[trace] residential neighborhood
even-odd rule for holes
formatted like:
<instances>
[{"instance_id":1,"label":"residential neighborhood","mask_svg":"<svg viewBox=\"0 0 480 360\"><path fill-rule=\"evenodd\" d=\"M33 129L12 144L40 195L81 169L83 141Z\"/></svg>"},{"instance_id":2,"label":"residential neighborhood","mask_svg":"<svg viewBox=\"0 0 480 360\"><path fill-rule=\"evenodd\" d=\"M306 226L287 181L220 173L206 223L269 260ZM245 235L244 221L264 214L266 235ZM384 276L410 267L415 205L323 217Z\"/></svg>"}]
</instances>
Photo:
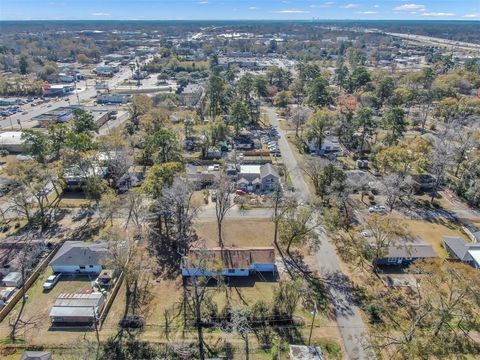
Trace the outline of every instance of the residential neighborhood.
<instances>
[{"instance_id":1,"label":"residential neighborhood","mask_svg":"<svg viewBox=\"0 0 480 360\"><path fill-rule=\"evenodd\" d=\"M113 19L110 14L133 5L113 0L118 8L87 15L53 17L80 4L62 4L46 20L24 20L0 14L0 340L0 359L130 360L153 359L293 360L374 359L477 359L480 354L480 43L477 20L470 16L454 20L428 19L434 5L390 4L283 3L267 11L263 1L247 7L252 19L232 4L209 1L184 4L186 14L193 8L206 17L179 20ZM336 10L357 17L350 20L324 19L320 13ZM228 8L244 17L211 20ZM150 2L152 14L160 7L166 12L180 5Z\"/></svg>"}]
</instances>

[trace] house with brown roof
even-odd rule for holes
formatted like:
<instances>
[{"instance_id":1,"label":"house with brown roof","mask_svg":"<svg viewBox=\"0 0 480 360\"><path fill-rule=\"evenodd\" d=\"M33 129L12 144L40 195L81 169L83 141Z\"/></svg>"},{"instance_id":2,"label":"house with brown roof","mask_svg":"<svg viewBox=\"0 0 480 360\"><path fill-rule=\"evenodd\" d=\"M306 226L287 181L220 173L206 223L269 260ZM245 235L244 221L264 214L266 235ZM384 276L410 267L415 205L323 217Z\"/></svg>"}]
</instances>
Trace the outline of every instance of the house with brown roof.
<instances>
[{"instance_id":1,"label":"house with brown roof","mask_svg":"<svg viewBox=\"0 0 480 360\"><path fill-rule=\"evenodd\" d=\"M233 276L237 277L248 276L254 273L276 273L275 254L273 247L252 247L248 248L226 247L216 247L207 249L192 249L187 256L183 257L182 262L182 276Z\"/></svg>"}]
</instances>

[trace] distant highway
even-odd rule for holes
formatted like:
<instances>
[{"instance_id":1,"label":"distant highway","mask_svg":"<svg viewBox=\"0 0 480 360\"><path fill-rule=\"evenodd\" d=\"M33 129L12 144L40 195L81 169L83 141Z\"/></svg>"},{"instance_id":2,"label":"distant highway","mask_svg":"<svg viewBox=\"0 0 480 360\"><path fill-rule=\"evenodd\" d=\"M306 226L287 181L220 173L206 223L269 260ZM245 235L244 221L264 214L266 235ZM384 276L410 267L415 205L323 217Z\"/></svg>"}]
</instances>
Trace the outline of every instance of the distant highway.
<instances>
[{"instance_id":1,"label":"distant highway","mask_svg":"<svg viewBox=\"0 0 480 360\"><path fill-rule=\"evenodd\" d=\"M459 48L461 49L480 52L480 44L471 43L451 40L434 37L413 34L393 33L385 32L385 34L392 36L410 40L415 41L422 43L427 43L433 45L442 46L452 48Z\"/></svg>"}]
</instances>

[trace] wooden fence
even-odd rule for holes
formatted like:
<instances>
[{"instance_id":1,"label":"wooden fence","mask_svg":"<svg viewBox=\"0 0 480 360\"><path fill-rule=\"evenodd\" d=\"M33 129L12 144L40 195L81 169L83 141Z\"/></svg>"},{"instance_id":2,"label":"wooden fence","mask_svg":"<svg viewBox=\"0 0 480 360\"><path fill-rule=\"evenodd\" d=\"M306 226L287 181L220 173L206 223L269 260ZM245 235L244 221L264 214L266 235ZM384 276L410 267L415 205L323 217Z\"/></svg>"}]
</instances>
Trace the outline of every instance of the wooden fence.
<instances>
[{"instance_id":1,"label":"wooden fence","mask_svg":"<svg viewBox=\"0 0 480 360\"><path fill-rule=\"evenodd\" d=\"M100 314L99 319L99 330L100 330L102 326L115 299L123 281L124 275L123 271L119 276L112 290L109 294L106 302Z\"/></svg>"}]
</instances>

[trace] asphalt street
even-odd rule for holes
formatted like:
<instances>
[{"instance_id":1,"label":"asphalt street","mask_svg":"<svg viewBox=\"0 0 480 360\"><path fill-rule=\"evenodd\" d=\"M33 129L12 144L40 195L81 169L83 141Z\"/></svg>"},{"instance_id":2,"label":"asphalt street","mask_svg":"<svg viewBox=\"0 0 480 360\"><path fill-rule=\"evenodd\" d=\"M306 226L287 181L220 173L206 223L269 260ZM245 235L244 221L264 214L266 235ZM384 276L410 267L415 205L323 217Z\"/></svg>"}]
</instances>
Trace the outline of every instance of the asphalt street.
<instances>
[{"instance_id":1,"label":"asphalt street","mask_svg":"<svg viewBox=\"0 0 480 360\"><path fill-rule=\"evenodd\" d=\"M366 328L361 316L360 310L353 300L351 294L346 276L342 272L339 260L334 247L327 235L324 231L320 229L318 235L321 240L321 244L315 255L320 273L327 282L327 289L330 293L333 304L335 310L336 320L344 342L347 358L353 360L373 359L374 355L366 348ZM274 108L268 106L267 112L271 125L277 129L280 135L279 144L283 161L289 172L295 191L298 200L303 201L308 200L312 195L304 179L302 172L286 138L285 131L280 128L278 119Z\"/></svg>"}]
</instances>

